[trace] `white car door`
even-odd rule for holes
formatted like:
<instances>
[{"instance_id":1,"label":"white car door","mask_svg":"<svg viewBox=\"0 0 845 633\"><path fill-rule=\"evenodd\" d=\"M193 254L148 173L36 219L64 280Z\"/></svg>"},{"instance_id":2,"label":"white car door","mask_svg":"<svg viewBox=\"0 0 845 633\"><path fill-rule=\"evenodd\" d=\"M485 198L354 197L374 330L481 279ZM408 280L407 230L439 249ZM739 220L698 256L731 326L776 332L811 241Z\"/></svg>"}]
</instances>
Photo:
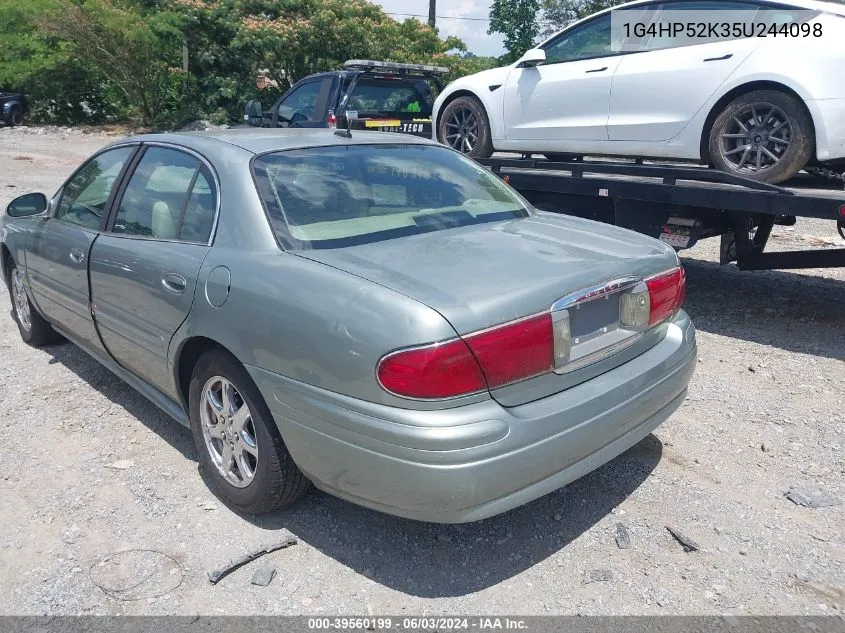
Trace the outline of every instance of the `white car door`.
<instances>
[{"instance_id":1,"label":"white car door","mask_svg":"<svg viewBox=\"0 0 845 633\"><path fill-rule=\"evenodd\" d=\"M645 37L639 44L640 52L623 56L614 76L609 109L608 132L610 141L631 141L656 142L669 140L678 135L719 87L759 45L761 38L722 39L690 38L683 36ZM758 7L750 3L728 2L724 0L690 0L664 4L654 17L653 24L678 22L678 11L689 12L689 22L702 23L703 18L710 22L722 22L727 12L735 12L741 21L748 19Z\"/></svg>"},{"instance_id":2,"label":"white car door","mask_svg":"<svg viewBox=\"0 0 845 633\"><path fill-rule=\"evenodd\" d=\"M611 22L609 14L605 14L562 33L543 47L546 53L546 62L536 67L516 68L509 74L504 90L503 114L506 140L606 140L609 99L612 79L622 56L611 48Z\"/></svg>"}]
</instances>

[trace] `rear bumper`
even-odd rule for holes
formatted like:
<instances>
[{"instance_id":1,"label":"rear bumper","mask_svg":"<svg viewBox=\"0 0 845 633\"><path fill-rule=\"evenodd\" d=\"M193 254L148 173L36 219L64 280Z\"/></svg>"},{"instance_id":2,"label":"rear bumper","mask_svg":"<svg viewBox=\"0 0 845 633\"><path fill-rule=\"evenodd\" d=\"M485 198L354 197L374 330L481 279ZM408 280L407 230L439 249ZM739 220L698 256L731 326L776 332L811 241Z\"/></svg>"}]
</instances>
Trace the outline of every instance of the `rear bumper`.
<instances>
[{"instance_id":1,"label":"rear bumper","mask_svg":"<svg viewBox=\"0 0 845 633\"><path fill-rule=\"evenodd\" d=\"M831 99L809 100L806 103L813 119L816 136L816 156L819 161L827 161L845 158L845 98Z\"/></svg>"},{"instance_id":2,"label":"rear bumper","mask_svg":"<svg viewBox=\"0 0 845 633\"><path fill-rule=\"evenodd\" d=\"M263 393L295 462L319 488L352 502L392 514L425 521L452 523L473 521L507 511L557 489L591 471L633 446L657 427L683 402L696 362L695 329L683 311L668 326L665 338L651 349L625 364L562 392L518 407L504 408L492 399L448 410L413 411L358 401L299 383L254 367L247 367Z\"/></svg>"}]
</instances>

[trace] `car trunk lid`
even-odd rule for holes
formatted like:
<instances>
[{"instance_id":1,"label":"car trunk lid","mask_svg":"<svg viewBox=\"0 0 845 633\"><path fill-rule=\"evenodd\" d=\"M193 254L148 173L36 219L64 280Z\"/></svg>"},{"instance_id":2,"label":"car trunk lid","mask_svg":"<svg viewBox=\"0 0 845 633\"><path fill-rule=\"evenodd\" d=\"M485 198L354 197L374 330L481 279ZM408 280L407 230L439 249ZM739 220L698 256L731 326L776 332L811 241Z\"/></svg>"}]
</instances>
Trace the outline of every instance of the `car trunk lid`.
<instances>
[{"instance_id":1,"label":"car trunk lid","mask_svg":"<svg viewBox=\"0 0 845 633\"><path fill-rule=\"evenodd\" d=\"M341 269L409 296L434 309L444 316L462 337L527 316L547 312L561 299L571 302L582 293L603 289L598 300L582 302L569 316L573 340L583 338L585 342L600 337L602 328L612 329L619 320L619 292L632 289L632 280L649 277L677 266L677 257L670 248L637 233L572 217L540 213L528 218L445 230L339 249L300 251L296 254ZM598 353L583 369L539 376L490 391L504 406L516 405L560 391L592 376L597 366L605 371L616 365ZM613 357L621 363L660 340L652 333L637 338L636 345L622 345Z\"/></svg>"}]
</instances>

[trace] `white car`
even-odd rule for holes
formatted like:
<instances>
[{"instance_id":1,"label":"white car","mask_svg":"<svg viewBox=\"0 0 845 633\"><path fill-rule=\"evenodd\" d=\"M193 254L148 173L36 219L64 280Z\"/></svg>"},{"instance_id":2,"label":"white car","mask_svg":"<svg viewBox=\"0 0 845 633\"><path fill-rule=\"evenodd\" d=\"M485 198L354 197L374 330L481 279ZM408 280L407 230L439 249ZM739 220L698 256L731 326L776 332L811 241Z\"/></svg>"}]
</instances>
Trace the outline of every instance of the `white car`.
<instances>
[{"instance_id":1,"label":"white car","mask_svg":"<svg viewBox=\"0 0 845 633\"><path fill-rule=\"evenodd\" d=\"M432 108L435 139L478 159L497 151L545 154L551 160L565 160L585 154L699 160L726 171L769 182L784 182L809 163L845 164L845 5L832 2L801 0L784 3L761 0L640 0L592 15L572 25L525 53L518 62L458 79L441 93ZM622 10L635 11L657 25L666 11L688 10L720 17L722 10L744 9L773 21L781 36L696 39L654 35L618 42L618 18Z\"/></svg>"}]
</instances>

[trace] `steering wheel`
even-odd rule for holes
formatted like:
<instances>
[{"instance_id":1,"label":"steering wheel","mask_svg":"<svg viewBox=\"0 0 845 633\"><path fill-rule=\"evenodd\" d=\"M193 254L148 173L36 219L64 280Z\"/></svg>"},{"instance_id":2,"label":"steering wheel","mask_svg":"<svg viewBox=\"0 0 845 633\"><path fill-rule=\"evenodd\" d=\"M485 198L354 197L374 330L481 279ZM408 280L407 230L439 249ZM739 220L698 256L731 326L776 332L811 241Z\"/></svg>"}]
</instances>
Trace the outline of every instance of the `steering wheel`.
<instances>
[{"instance_id":1,"label":"steering wheel","mask_svg":"<svg viewBox=\"0 0 845 633\"><path fill-rule=\"evenodd\" d=\"M305 121L309 121L314 111L314 106L307 106L299 110L295 111L290 118L289 123L291 125Z\"/></svg>"}]
</instances>

